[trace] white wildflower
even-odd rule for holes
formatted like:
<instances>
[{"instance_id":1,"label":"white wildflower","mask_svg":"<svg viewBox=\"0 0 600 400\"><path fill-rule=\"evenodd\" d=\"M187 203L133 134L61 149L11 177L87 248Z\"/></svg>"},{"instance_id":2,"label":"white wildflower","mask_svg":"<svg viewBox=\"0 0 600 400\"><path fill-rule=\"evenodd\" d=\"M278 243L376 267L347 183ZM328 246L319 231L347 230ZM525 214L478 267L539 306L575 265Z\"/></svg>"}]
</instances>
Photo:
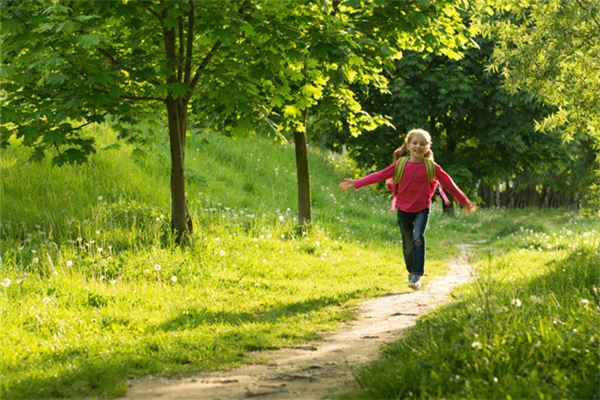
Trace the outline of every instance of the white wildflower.
<instances>
[{"instance_id":1,"label":"white wildflower","mask_svg":"<svg viewBox=\"0 0 600 400\"><path fill-rule=\"evenodd\" d=\"M520 299L516 298L511 301L511 305L512 305L516 307L521 307L522 305L522 303Z\"/></svg>"},{"instance_id":2,"label":"white wildflower","mask_svg":"<svg viewBox=\"0 0 600 400\"><path fill-rule=\"evenodd\" d=\"M584 298L585 299L582 299L580 303L582 304L580 305L586 306L590 303L589 300Z\"/></svg>"},{"instance_id":3,"label":"white wildflower","mask_svg":"<svg viewBox=\"0 0 600 400\"><path fill-rule=\"evenodd\" d=\"M476 350L481 350L483 347L482 343L478 341L476 341L471 344L471 348L475 349Z\"/></svg>"}]
</instances>

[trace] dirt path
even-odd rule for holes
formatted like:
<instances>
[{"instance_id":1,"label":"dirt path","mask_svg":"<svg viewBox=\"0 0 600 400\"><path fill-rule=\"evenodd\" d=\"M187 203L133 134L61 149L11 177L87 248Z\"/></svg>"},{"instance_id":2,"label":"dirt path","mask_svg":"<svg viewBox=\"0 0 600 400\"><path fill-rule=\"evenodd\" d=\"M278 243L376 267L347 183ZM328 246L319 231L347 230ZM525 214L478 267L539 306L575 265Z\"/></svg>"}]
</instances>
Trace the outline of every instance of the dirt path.
<instances>
[{"instance_id":1,"label":"dirt path","mask_svg":"<svg viewBox=\"0 0 600 400\"><path fill-rule=\"evenodd\" d=\"M414 325L418 317L448 301L449 295L453 288L468 281L471 277L471 268L467 261L468 246L463 244L459 258L448 261L450 268L447 275L433 279L425 284L422 291L394 294L370 300L362 303L358 317L346 327L327 336L321 341L299 348L286 348L270 352L259 352L254 356L270 360L267 364L248 365L234 370L208 373L182 379L146 378L132 382L126 397L132 399L158 398L163 399L244 399L249 398L270 399L326 399L351 390L354 386L352 371L357 366L377 359L381 346L386 343L397 340L403 329Z\"/></svg>"}]
</instances>

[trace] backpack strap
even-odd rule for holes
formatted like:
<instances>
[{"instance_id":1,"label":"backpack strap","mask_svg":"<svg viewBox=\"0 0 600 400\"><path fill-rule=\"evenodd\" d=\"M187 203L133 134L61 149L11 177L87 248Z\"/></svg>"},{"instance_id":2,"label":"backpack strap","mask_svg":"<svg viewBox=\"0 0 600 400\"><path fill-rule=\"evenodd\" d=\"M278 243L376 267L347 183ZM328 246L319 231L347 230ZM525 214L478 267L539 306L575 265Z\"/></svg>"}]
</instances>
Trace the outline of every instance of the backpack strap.
<instances>
[{"instance_id":1,"label":"backpack strap","mask_svg":"<svg viewBox=\"0 0 600 400\"><path fill-rule=\"evenodd\" d=\"M408 162L409 157L400 157L397 161L393 178L394 182L399 183L402 177L403 172L407 162ZM427 158L424 158L424 162L426 169L429 182L433 182L435 178L435 166L433 161Z\"/></svg>"},{"instance_id":2,"label":"backpack strap","mask_svg":"<svg viewBox=\"0 0 600 400\"><path fill-rule=\"evenodd\" d=\"M426 167L428 179L429 182L433 182L433 181L435 178L435 166L432 160L425 158L424 161Z\"/></svg>"},{"instance_id":3,"label":"backpack strap","mask_svg":"<svg viewBox=\"0 0 600 400\"><path fill-rule=\"evenodd\" d=\"M408 162L408 157L402 157L397 160L397 161L393 178L394 182L399 183L403 173L405 167L407 162Z\"/></svg>"}]
</instances>

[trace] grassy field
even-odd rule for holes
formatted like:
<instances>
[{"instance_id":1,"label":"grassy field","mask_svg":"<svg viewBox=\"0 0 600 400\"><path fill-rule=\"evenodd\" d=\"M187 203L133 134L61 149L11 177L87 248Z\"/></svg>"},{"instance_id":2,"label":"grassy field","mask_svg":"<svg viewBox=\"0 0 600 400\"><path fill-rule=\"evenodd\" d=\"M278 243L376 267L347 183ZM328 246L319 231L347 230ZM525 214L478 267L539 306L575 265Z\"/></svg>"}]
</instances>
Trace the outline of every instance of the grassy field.
<instances>
[{"instance_id":1,"label":"grassy field","mask_svg":"<svg viewBox=\"0 0 600 400\"><path fill-rule=\"evenodd\" d=\"M336 184L351 172L340 156L312 150L310 157L315 226L303 235L295 230L296 183L293 147L264 140L241 141L215 135L191 139L187 155L188 195L196 229L190 247L177 248L168 236L169 198L169 164L166 143L157 143L143 153L127 146L112 146L111 133L104 128L92 128L90 134L101 135L104 148L84 166L52 167L49 160L36 164L27 163L28 151L17 147L4 150L0 164L2 172L1 213L2 264L0 271L0 398L112 397L125 393L127 378L151 374L170 375L225 368L244 362L250 351L300 345L336 328L352 317L355 305L363 299L390 292L407 290L399 249L399 235L394 216L388 213L388 200L367 190L344 194ZM448 232L471 232L469 217L457 217L454 224L430 230L428 273L441 274L447 268L443 260L454 251L452 243L463 239ZM446 219L436 208L431 221Z\"/></svg>"},{"instance_id":2,"label":"grassy field","mask_svg":"<svg viewBox=\"0 0 600 400\"><path fill-rule=\"evenodd\" d=\"M478 247L474 255L477 269L476 282L456 293L457 301L423 318L396 343L386 347L379 361L355 372L361 391L343 397L347 399L395 399L406 398L547 399L551 398L600 399L600 312L600 226L598 218L583 218L572 212L526 210L508 212L488 211L479 216L490 220L481 227L480 233L490 238L486 244Z\"/></svg>"},{"instance_id":3,"label":"grassy field","mask_svg":"<svg viewBox=\"0 0 600 400\"><path fill-rule=\"evenodd\" d=\"M231 367L244 362L251 351L300 345L338 327L353 316L357 302L373 296L406 290L396 218L388 213L388 200L368 190L341 193L336 185L352 168L339 156L312 149L310 157L314 226L303 235L295 230L296 183L293 147L264 140L242 141L215 135L191 138L187 154L188 194L196 231L188 248L177 248L168 235L169 199L169 163L166 143L156 143L142 152L126 146L112 146L112 134L104 128L91 128L90 134L101 135L105 147L84 166L52 167L48 160L40 164L25 163L28 153L19 147L5 150L0 161L2 176L0 300L0 398L115 397L125 392L127 378L149 375L179 375ZM382 363L356 373L363 389L356 398L451 397L572 397L588 395L598 381L598 221L565 211L548 212L483 210L477 214L448 217L434 206L428 233L428 276L443 274L457 243L484 241L475 255L480 276L475 287L458 292L459 302L424 319L397 344L388 348Z\"/></svg>"}]
</instances>

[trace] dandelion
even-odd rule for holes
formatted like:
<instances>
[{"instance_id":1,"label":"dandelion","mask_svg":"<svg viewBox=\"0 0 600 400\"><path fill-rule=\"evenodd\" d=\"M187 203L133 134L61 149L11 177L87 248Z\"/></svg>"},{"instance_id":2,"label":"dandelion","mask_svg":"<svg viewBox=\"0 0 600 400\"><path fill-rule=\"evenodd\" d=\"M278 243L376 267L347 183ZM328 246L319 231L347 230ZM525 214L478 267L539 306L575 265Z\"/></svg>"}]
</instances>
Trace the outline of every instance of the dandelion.
<instances>
[{"instance_id":1,"label":"dandelion","mask_svg":"<svg viewBox=\"0 0 600 400\"><path fill-rule=\"evenodd\" d=\"M224 250L220 250L218 254L221 256L224 256L225 255L225 251Z\"/></svg>"},{"instance_id":2,"label":"dandelion","mask_svg":"<svg viewBox=\"0 0 600 400\"><path fill-rule=\"evenodd\" d=\"M476 350L481 350L483 347L482 343L478 341L476 341L471 344L471 348L475 349Z\"/></svg>"},{"instance_id":3,"label":"dandelion","mask_svg":"<svg viewBox=\"0 0 600 400\"><path fill-rule=\"evenodd\" d=\"M216 242L220 242L220 238L218 237L216 237L215 240Z\"/></svg>"},{"instance_id":4,"label":"dandelion","mask_svg":"<svg viewBox=\"0 0 600 400\"><path fill-rule=\"evenodd\" d=\"M171 281L175 283L175 281L176 283L178 279L177 276L173 275L171 278Z\"/></svg>"},{"instance_id":5,"label":"dandelion","mask_svg":"<svg viewBox=\"0 0 600 400\"><path fill-rule=\"evenodd\" d=\"M101 230L99 229L95 231L96 236L97 235L100 235L101 234Z\"/></svg>"},{"instance_id":6,"label":"dandelion","mask_svg":"<svg viewBox=\"0 0 600 400\"><path fill-rule=\"evenodd\" d=\"M97 250L97 252L101 254L103 252L103 248L102 247L98 247Z\"/></svg>"},{"instance_id":7,"label":"dandelion","mask_svg":"<svg viewBox=\"0 0 600 400\"><path fill-rule=\"evenodd\" d=\"M522 305L522 303L520 299L516 298L511 301L511 305L512 305L516 307L521 307Z\"/></svg>"},{"instance_id":8,"label":"dandelion","mask_svg":"<svg viewBox=\"0 0 600 400\"><path fill-rule=\"evenodd\" d=\"M497 377L493 377L493 382L496 383L498 382L498 378Z\"/></svg>"},{"instance_id":9,"label":"dandelion","mask_svg":"<svg viewBox=\"0 0 600 400\"><path fill-rule=\"evenodd\" d=\"M7 278L6 277L3 281L2 285L5 287L6 287L10 286L12 282L11 279Z\"/></svg>"},{"instance_id":10,"label":"dandelion","mask_svg":"<svg viewBox=\"0 0 600 400\"><path fill-rule=\"evenodd\" d=\"M262 263L266 265L268 262L266 259L262 259Z\"/></svg>"},{"instance_id":11,"label":"dandelion","mask_svg":"<svg viewBox=\"0 0 600 400\"><path fill-rule=\"evenodd\" d=\"M161 269L161 265L157 264L154 265L154 270L156 271L160 271Z\"/></svg>"},{"instance_id":12,"label":"dandelion","mask_svg":"<svg viewBox=\"0 0 600 400\"><path fill-rule=\"evenodd\" d=\"M72 267L73 265L73 261L71 260L67 260L66 263L67 267Z\"/></svg>"},{"instance_id":13,"label":"dandelion","mask_svg":"<svg viewBox=\"0 0 600 400\"><path fill-rule=\"evenodd\" d=\"M285 240L285 234L281 234L280 238L283 240L284 238Z\"/></svg>"},{"instance_id":14,"label":"dandelion","mask_svg":"<svg viewBox=\"0 0 600 400\"><path fill-rule=\"evenodd\" d=\"M39 263L39 259L38 257L34 257L32 260L33 265L34 264L38 264Z\"/></svg>"},{"instance_id":15,"label":"dandelion","mask_svg":"<svg viewBox=\"0 0 600 400\"><path fill-rule=\"evenodd\" d=\"M50 304L49 303L53 300L50 297L43 297L42 301L44 305Z\"/></svg>"},{"instance_id":16,"label":"dandelion","mask_svg":"<svg viewBox=\"0 0 600 400\"><path fill-rule=\"evenodd\" d=\"M285 219L286 218L282 215L281 215L278 217L279 221L283 222Z\"/></svg>"},{"instance_id":17,"label":"dandelion","mask_svg":"<svg viewBox=\"0 0 600 400\"><path fill-rule=\"evenodd\" d=\"M582 304L580 305L587 306L589 304L589 300L584 298L585 299L582 299L580 303Z\"/></svg>"},{"instance_id":18,"label":"dandelion","mask_svg":"<svg viewBox=\"0 0 600 400\"><path fill-rule=\"evenodd\" d=\"M113 279L108 282L111 282L109 283L113 285L117 283L117 280Z\"/></svg>"},{"instance_id":19,"label":"dandelion","mask_svg":"<svg viewBox=\"0 0 600 400\"><path fill-rule=\"evenodd\" d=\"M98 196L97 199L99 201L103 201L103 196Z\"/></svg>"}]
</instances>

